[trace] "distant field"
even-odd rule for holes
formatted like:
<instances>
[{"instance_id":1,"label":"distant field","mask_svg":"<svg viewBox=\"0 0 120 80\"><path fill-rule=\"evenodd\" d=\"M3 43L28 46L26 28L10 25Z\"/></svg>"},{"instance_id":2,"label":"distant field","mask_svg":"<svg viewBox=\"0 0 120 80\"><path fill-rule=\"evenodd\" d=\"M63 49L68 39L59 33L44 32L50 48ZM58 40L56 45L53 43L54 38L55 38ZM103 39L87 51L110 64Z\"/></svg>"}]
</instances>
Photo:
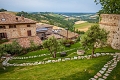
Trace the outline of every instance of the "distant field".
<instances>
[{"instance_id":1,"label":"distant field","mask_svg":"<svg viewBox=\"0 0 120 80\"><path fill-rule=\"evenodd\" d=\"M87 31L90 26L91 28L91 25L95 24L93 23L86 22L84 23L76 24L74 25L75 29L77 29L81 31Z\"/></svg>"}]
</instances>

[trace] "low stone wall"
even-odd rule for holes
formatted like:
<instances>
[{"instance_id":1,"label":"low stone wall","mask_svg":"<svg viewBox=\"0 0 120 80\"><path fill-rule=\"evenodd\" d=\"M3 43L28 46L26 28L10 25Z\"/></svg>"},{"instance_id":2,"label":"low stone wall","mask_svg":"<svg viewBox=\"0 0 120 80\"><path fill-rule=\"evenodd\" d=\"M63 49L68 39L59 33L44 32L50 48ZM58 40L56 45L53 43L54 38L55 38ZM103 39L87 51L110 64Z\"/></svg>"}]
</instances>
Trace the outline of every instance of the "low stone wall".
<instances>
[{"instance_id":1,"label":"low stone wall","mask_svg":"<svg viewBox=\"0 0 120 80\"><path fill-rule=\"evenodd\" d=\"M9 40L11 41L11 42L15 40L17 40L20 45L25 48L31 47L29 46L31 45L30 41L33 41L36 45L40 45L42 42L38 36L29 36L31 37L26 37L14 39Z\"/></svg>"},{"instance_id":2,"label":"low stone wall","mask_svg":"<svg viewBox=\"0 0 120 80\"><path fill-rule=\"evenodd\" d=\"M8 61L3 61L3 66L27 66L38 65L43 64L52 63L64 61L72 60L85 59L91 59L91 55L86 55L84 56L77 56L66 58L60 58L56 60L52 60L40 61L35 62L31 63L30 62L28 63L20 63L22 64L12 63L13 64L8 63L9 59ZM95 56L93 57L96 57L108 55L114 55L114 53L97 53L93 55ZM23 59L25 58L20 58Z\"/></svg>"}]
</instances>

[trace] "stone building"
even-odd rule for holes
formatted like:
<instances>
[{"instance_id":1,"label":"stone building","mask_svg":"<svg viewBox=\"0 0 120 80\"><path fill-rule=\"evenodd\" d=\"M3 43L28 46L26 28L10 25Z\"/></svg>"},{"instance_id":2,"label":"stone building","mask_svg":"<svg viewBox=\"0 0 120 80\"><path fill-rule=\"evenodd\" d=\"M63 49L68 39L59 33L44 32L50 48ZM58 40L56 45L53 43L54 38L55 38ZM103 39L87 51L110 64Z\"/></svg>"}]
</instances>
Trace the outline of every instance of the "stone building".
<instances>
[{"instance_id":1,"label":"stone building","mask_svg":"<svg viewBox=\"0 0 120 80\"><path fill-rule=\"evenodd\" d=\"M37 23L36 27L37 25L36 33L37 31L37 34L41 40L43 40L49 38L53 36L58 39L67 38L73 40L71 39L76 39L78 36L78 34L65 29L60 27L55 27L52 25L40 23Z\"/></svg>"},{"instance_id":2,"label":"stone building","mask_svg":"<svg viewBox=\"0 0 120 80\"><path fill-rule=\"evenodd\" d=\"M117 49L119 49L120 51L120 15L114 14L101 14L100 19L100 27L105 29L105 30L109 31L108 42L107 40L108 44L110 44L112 48Z\"/></svg>"},{"instance_id":3,"label":"stone building","mask_svg":"<svg viewBox=\"0 0 120 80\"><path fill-rule=\"evenodd\" d=\"M0 12L0 39L7 38L5 39L13 40L17 39L21 46L25 47L29 47L30 45L30 41L34 40L33 41L37 44L40 44L41 42L37 36L36 35L36 21L26 18L25 19L22 15L21 17L19 16L15 16L14 14L6 12Z\"/></svg>"},{"instance_id":4,"label":"stone building","mask_svg":"<svg viewBox=\"0 0 120 80\"><path fill-rule=\"evenodd\" d=\"M36 29L37 37L38 35L40 39L43 40L47 38L47 36L51 35L52 33L53 25L45 24L41 23L37 23L36 25Z\"/></svg>"}]
</instances>

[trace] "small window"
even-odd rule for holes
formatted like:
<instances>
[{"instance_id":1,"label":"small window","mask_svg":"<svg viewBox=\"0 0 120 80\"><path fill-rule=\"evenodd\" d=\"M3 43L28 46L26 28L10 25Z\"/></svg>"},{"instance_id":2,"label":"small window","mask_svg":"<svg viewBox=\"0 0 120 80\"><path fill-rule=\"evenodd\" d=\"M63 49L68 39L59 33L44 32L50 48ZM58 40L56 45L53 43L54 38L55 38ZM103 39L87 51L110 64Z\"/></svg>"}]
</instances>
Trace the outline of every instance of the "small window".
<instances>
[{"instance_id":1,"label":"small window","mask_svg":"<svg viewBox=\"0 0 120 80\"><path fill-rule=\"evenodd\" d=\"M28 24L27 27L30 27L30 24Z\"/></svg>"},{"instance_id":2,"label":"small window","mask_svg":"<svg viewBox=\"0 0 120 80\"><path fill-rule=\"evenodd\" d=\"M7 38L7 34L5 33L0 33L0 39L5 38Z\"/></svg>"},{"instance_id":3,"label":"small window","mask_svg":"<svg viewBox=\"0 0 120 80\"><path fill-rule=\"evenodd\" d=\"M44 36L44 34L41 34L41 36Z\"/></svg>"},{"instance_id":4,"label":"small window","mask_svg":"<svg viewBox=\"0 0 120 80\"><path fill-rule=\"evenodd\" d=\"M5 29L5 26L0 26L0 29Z\"/></svg>"},{"instance_id":5,"label":"small window","mask_svg":"<svg viewBox=\"0 0 120 80\"><path fill-rule=\"evenodd\" d=\"M9 25L9 28L16 28L16 25Z\"/></svg>"}]
</instances>

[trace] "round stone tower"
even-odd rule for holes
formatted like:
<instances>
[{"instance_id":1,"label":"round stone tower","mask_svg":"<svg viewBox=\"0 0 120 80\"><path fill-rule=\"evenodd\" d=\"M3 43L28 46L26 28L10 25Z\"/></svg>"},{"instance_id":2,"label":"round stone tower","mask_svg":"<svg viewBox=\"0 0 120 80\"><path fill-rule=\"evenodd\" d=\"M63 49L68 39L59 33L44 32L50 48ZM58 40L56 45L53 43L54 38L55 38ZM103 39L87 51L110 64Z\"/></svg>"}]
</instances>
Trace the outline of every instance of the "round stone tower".
<instances>
[{"instance_id":1,"label":"round stone tower","mask_svg":"<svg viewBox=\"0 0 120 80\"><path fill-rule=\"evenodd\" d=\"M99 23L101 28L103 28L107 31L109 31L108 39L107 43L111 45L111 47L115 49L119 49L120 51L120 15L114 14L101 14L100 17L100 22Z\"/></svg>"}]
</instances>

